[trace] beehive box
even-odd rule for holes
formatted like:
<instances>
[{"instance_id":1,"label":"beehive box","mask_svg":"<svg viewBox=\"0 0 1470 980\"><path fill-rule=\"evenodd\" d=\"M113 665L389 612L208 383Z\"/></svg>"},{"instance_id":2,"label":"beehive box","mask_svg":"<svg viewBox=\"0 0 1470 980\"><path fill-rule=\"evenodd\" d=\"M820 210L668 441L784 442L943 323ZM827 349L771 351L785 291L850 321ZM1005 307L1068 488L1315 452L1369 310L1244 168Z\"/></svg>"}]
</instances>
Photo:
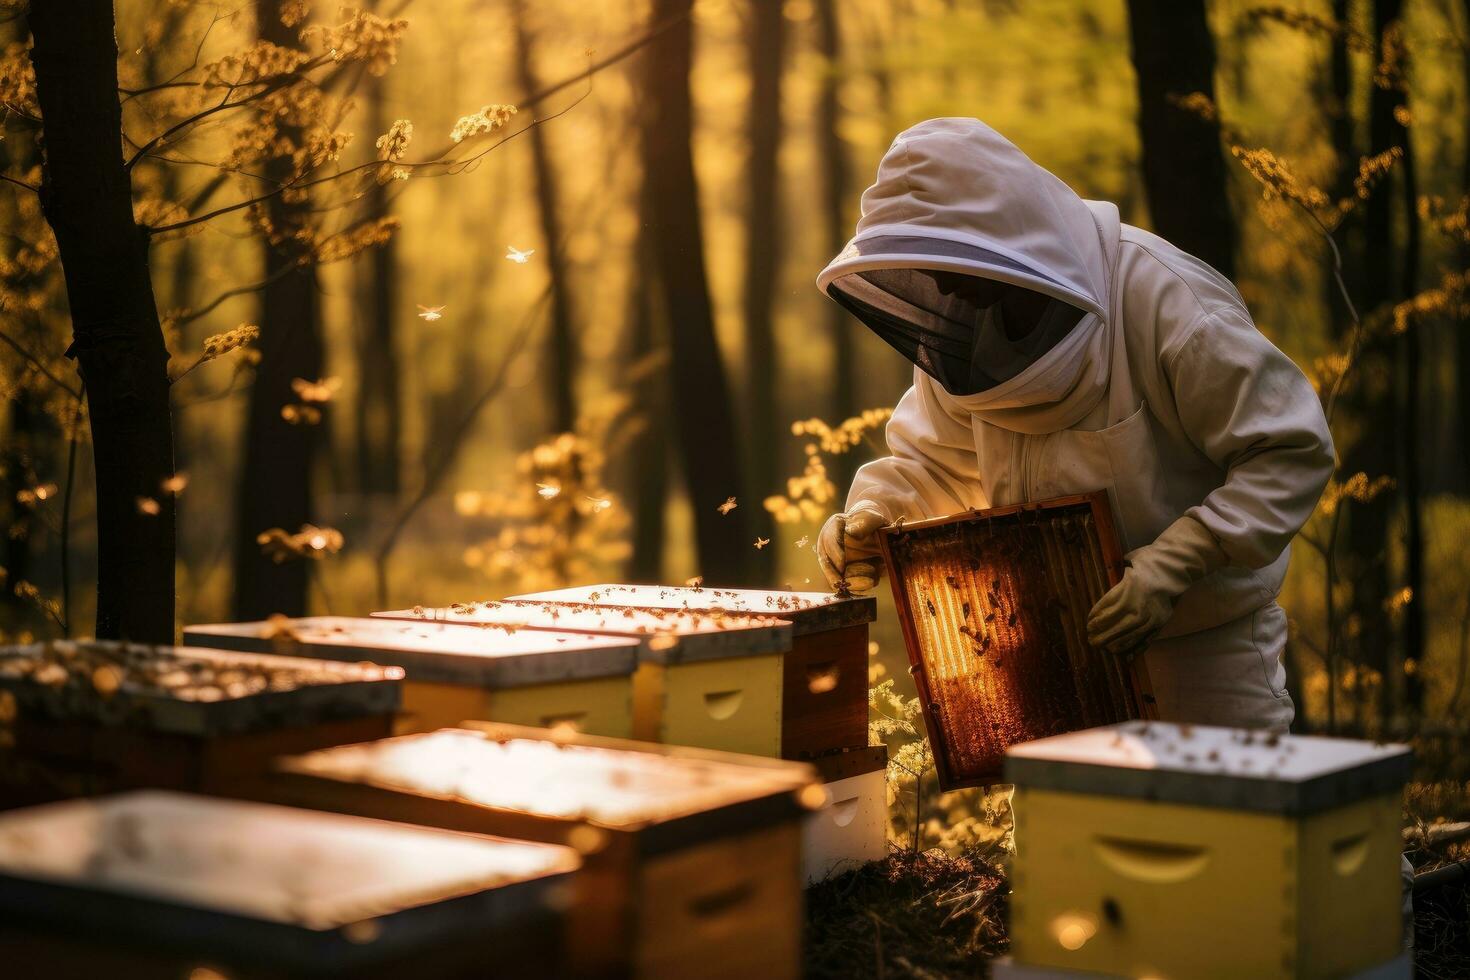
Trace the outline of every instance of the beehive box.
<instances>
[{"instance_id":1,"label":"beehive box","mask_svg":"<svg viewBox=\"0 0 1470 980\"><path fill-rule=\"evenodd\" d=\"M580 860L568 847L486 838L275 806L152 791L35 807L0 815L0 943L10 977L182 978L389 977L457 978L555 976L561 972L562 915Z\"/></svg>"},{"instance_id":2,"label":"beehive box","mask_svg":"<svg viewBox=\"0 0 1470 980\"><path fill-rule=\"evenodd\" d=\"M0 808L137 788L180 789L228 795L246 795L276 755L388 735L399 703L401 670L391 667L97 641L59 641L0 648Z\"/></svg>"},{"instance_id":3,"label":"beehive box","mask_svg":"<svg viewBox=\"0 0 1470 980\"><path fill-rule=\"evenodd\" d=\"M296 804L472 832L499 834L575 846L587 862L570 916L574 965L582 973L648 977L794 977L800 974L800 818L823 796L810 767L775 760L498 725L478 725L313 753L281 762L280 799Z\"/></svg>"},{"instance_id":4,"label":"beehive box","mask_svg":"<svg viewBox=\"0 0 1470 980\"><path fill-rule=\"evenodd\" d=\"M1007 752L1006 777L1017 785L1013 805L1017 849L1011 874L1011 952L1019 967L1114 976L1305 978L1353 976L1395 960L1401 950L1400 824L1402 787L1409 774L1410 751L1404 746L1134 721L1014 746Z\"/></svg>"},{"instance_id":5,"label":"beehive box","mask_svg":"<svg viewBox=\"0 0 1470 980\"><path fill-rule=\"evenodd\" d=\"M826 803L806 819L802 839L804 879L809 885L887 856L887 846L886 747L879 745L824 755L814 763L826 791Z\"/></svg>"},{"instance_id":6,"label":"beehive box","mask_svg":"<svg viewBox=\"0 0 1470 980\"><path fill-rule=\"evenodd\" d=\"M791 625L774 617L744 616L685 611L601 608L579 603L489 601L436 608L420 608L373 613L374 617L446 624L514 627L538 630L559 630L633 638L639 642L639 666L634 679L634 737L643 740L756 755L779 756L781 751L782 685L783 654L791 648Z\"/></svg>"},{"instance_id":7,"label":"beehive box","mask_svg":"<svg viewBox=\"0 0 1470 980\"><path fill-rule=\"evenodd\" d=\"M871 597L839 597L828 593L615 584L601 584L517 596L507 601L577 603L610 608L633 608L638 610L775 616L792 624L792 643L783 665L781 756L793 760L813 760L827 753L863 748L867 745L869 624L876 618L876 601Z\"/></svg>"},{"instance_id":8,"label":"beehive box","mask_svg":"<svg viewBox=\"0 0 1470 980\"><path fill-rule=\"evenodd\" d=\"M411 623L369 618L315 617L291 620L194 626L185 629L184 643L340 660L368 659L397 665L405 670L404 713L398 732L430 731L468 719L488 719L540 726L563 725L600 734L623 737L633 734L633 674L637 666L638 643L630 639L496 626L474 629L424 622Z\"/></svg>"},{"instance_id":9,"label":"beehive box","mask_svg":"<svg viewBox=\"0 0 1470 980\"><path fill-rule=\"evenodd\" d=\"M962 514L885 528L880 537L941 786L945 790L1000 781L1004 749L1017 742L1153 715L1153 701L1143 659L1118 657L1090 646L1086 622L1093 604L1122 576L1122 556L1104 492Z\"/></svg>"}]
</instances>

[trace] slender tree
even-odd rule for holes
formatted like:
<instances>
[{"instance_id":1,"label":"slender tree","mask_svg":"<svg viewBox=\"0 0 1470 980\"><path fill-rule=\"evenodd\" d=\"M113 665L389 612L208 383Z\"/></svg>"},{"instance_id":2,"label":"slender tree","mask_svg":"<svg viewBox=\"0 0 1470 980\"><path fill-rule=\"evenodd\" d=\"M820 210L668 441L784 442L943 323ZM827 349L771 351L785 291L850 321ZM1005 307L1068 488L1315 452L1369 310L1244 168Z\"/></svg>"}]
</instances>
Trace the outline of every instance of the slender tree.
<instances>
[{"instance_id":1,"label":"slender tree","mask_svg":"<svg viewBox=\"0 0 1470 980\"><path fill-rule=\"evenodd\" d=\"M552 424L557 432L573 431L578 415L575 392L578 357L575 334L575 313L560 221L560 185L545 132L541 127L533 127L529 134L537 204L547 273L551 292L551 302L547 360L543 369L546 375ZM527 94L539 91L543 87L535 68L534 39L527 21L525 0L511 0L515 46L515 68L520 89Z\"/></svg>"},{"instance_id":2,"label":"slender tree","mask_svg":"<svg viewBox=\"0 0 1470 980\"><path fill-rule=\"evenodd\" d=\"M1228 278L1234 276L1235 227L1228 194L1226 166L1216 122L1177 104L1178 99L1198 92L1214 100L1215 44L1208 23L1205 0L1128 0L1132 56L1137 82L1143 177L1154 230L1180 248L1209 263Z\"/></svg>"},{"instance_id":3,"label":"slender tree","mask_svg":"<svg viewBox=\"0 0 1470 980\"><path fill-rule=\"evenodd\" d=\"M355 437L358 488L364 493L396 495L400 488L400 456L402 441L402 395L397 339L397 319L400 314L396 238L391 237L355 263L365 315L357 340L359 387L355 401ZM366 81L367 132L374 136L387 132L392 121L387 110L388 78L371 76ZM368 190L363 209L370 220L387 219L391 211L387 184L376 180Z\"/></svg>"},{"instance_id":4,"label":"slender tree","mask_svg":"<svg viewBox=\"0 0 1470 980\"><path fill-rule=\"evenodd\" d=\"M130 170L123 160L114 17L111 0L76 0L70 3L42 2L29 6L28 21L44 141L41 206L57 240L72 318L71 356L75 357L88 400L97 491L98 558L96 635L165 644L174 638L174 506L159 486L173 473L173 441L169 402L168 358L149 275L148 236L134 221ZM138 506L142 498L158 500L156 512Z\"/></svg>"},{"instance_id":5,"label":"slender tree","mask_svg":"<svg viewBox=\"0 0 1470 980\"><path fill-rule=\"evenodd\" d=\"M653 227L653 259L670 334L673 425L693 513L700 570L711 583L738 584L748 580L752 550L746 517L749 506L724 513L717 509L727 497L741 494L739 450L727 379L716 336L703 252L701 218L691 145L693 126L690 80L693 53L692 0L653 0L652 21L671 25L649 44L644 56L642 146L645 176L652 188L648 217Z\"/></svg>"},{"instance_id":6,"label":"slender tree","mask_svg":"<svg viewBox=\"0 0 1470 980\"><path fill-rule=\"evenodd\" d=\"M840 133L840 88L842 77L842 41L835 0L817 0L815 7L818 51L823 61L816 116L817 133L822 174L822 219L824 235L830 255L836 255L845 245L850 233L847 201L851 180L847 150ZM854 416L858 410L856 349L853 319L837 303L828 303L827 310L834 355L832 407L835 422ZM833 478L841 489L850 483L854 470L851 454L845 454L835 459Z\"/></svg>"},{"instance_id":7,"label":"slender tree","mask_svg":"<svg viewBox=\"0 0 1470 980\"><path fill-rule=\"evenodd\" d=\"M777 404L779 361L773 326L773 303L782 248L778 159L782 130L781 107L785 36L785 20L780 0L751 0L748 48L751 93L746 124L748 144L745 273L742 295L746 346L746 390L749 424L749 472L754 491L762 496L779 488L781 434Z\"/></svg>"},{"instance_id":8,"label":"slender tree","mask_svg":"<svg viewBox=\"0 0 1470 980\"><path fill-rule=\"evenodd\" d=\"M667 374L661 371L638 389L636 409L644 424L632 448L632 471L629 477L633 525L632 551L627 573L632 581L653 584L663 581L663 563L669 483L669 402ZM624 360L631 362L668 343L668 324L661 322L657 287L652 274L634 276L629 297L629 347ZM640 230L635 250L640 268L651 268L653 229L647 218L651 189L645 186L639 196Z\"/></svg>"},{"instance_id":9,"label":"slender tree","mask_svg":"<svg viewBox=\"0 0 1470 980\"><path fill-rule=\"evenodd\" d=\"M314 251L300 234L310 222L311 199L305 194L275 195L266 202L264 287L261 294L259 350L261 357L249 398L242 470L237 499L234 615L241 619L255 619L278 613L299 616L307 611L310 566L304 561L278 561L263 552L257 536L276 527L292 533L313 520L313 477L320 428L299 416L290 420L282 411L296 401L293 383L297 378L314 382L320 378L324 361L320 295ZM257 32L261 39L284 49L300 49L299 31L282 21L282 0L257 0ZM290 155L277 155L265 160L266 178L282 186L296 177ZM273 120L285 145L301 145L303 129L284 114Z\"/></svg>"}]
</instances>

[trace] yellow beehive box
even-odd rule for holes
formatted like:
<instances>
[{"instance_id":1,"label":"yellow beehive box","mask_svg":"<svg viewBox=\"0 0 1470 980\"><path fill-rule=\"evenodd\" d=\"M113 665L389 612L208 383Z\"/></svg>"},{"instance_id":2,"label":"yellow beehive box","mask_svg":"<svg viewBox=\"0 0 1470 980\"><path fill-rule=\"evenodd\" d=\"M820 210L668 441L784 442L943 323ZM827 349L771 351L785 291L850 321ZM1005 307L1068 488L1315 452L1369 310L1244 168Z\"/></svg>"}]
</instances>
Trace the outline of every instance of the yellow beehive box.
<instances>
[{"instance_id":1,"label":"yellow beehive box","mask_svg":"<svg viewBox=\"0 0 1470 980\"><path fill-rule=\"evenodd\" d=\"M6 977L23 978L363 978L433 978L565 976L565 909L581 863L574 849L551 844L497 839L334 814L159 791L147 791L33 807L0 815L0 945Z\"/></svg>"},{"instance_id":2,"label":"yellow beehive box","mask_svg":"<svg viewBox=\"0 0 1470 980\"><path fill-rule=\"evenodd\" d=\"M1354 977L1395 962L1402 949L1400 860L1402 787L1409 773L1410 751L1404 746L1150 722L1129 722L1012 746L1006 754L1006 777L1017 786L1013 804L1017 850L1012 870L1011 949L1018 977L1049 970L1118 977L1261 978Z\"/></svg>"},{"instance_id":3,"label":"yellow beehive box","mask_svg":"<svg viewBox=\"0 0 1470 980\"><path fill-rule=\"evenodd\" d=\"M584 865L568 909L569 954L578 975L664 977L794 978L800 974L801 892L800 866L801 818L824 798L811 767L779 760L490 724L389 739L281 760L276 788L281 802L448 829L572 845L583 853Z\"/></svg>"},{"instance_id":4,"label":"yellow beehive box","mask_svg":"<svg viewBox=\"0 0 1470 980\"><path fill-rule=\"evenodd\" d=\"M609 608L774 616L792 623L792 647L784 656L782 706L783 723L781 756L786 759L814 761L827 754L865 748L868 738L868 625L876 617L876 599L870 597L840 597L829 593L607 583L514 596L507 601L578 603Z\"/></svg>"},{"instance_id":5,"label":"yellow beehive box","mask_svg":"<svg viewBox=\"0 0 1470 980\"><path fill-rule=\"evenodd\" d=\"M403 667L405 674L399 732L430 731L472 718L547 727L562 725L602 735L627 738L633 733L633 676L638 660L638 642L627 638L489 626L480 630L434 623L345 617L313 617L292 620L192 626L184 629L184 644L346 661L366 660Z\"/></svg>"},{"instance_id":6,"label":"yellow beehive box","mask_svg":"<svg viewBox=\"0 0 1470 980\"><path fill-rule=\"evenodd\" d=\"M780 757L782 742L783 655L792 647L792 625L776 618L687 611L604 608L578 603L495 601L373 613L375 617L441 624L513 626L531 630L554 630L638 639L639 666L634 681L634 737L642 740L747 754Z\"/></svg>"}]
</instances>

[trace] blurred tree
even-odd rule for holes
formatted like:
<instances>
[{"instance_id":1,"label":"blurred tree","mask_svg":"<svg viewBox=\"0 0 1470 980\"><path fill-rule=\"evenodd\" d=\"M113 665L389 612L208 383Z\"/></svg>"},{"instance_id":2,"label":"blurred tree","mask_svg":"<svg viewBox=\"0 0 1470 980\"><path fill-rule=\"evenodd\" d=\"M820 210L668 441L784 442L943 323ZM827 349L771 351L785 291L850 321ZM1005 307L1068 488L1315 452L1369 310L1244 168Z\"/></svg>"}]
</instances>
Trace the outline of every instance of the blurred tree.
<instances>
[{"instance_id":1,"label":"blurred tree","mask_svg":"<svg viewBox=\"0 0 1470 980\"><path fill-rule=\"evenodd\" d=\"M1214 101L1215 44L1207 20L1204 0L1128 0L1132 57L1137 78L1143 177L1154 231L1177 246L1203 260L1228 277L1234 277L1235 226L1227 190L1226 170L1217 121L1178 105L1176 101L1197 92Z\"/></svg>"},{"instance_id":2,"label":"blurred tree","mask_svg":"<svg viewBox=\"0 0 1470 980\"><path fill-rule=\"evenodd\" d=\"M633 517L632 550L627 574L632 582L656 584L663 580L669 459L669 401L667 372L660 371L638 389L636 411L644 423L631 450L632 470L628 484ZM629 364L657 349L667 349L669 325L659 321L657 274L652 260L654 227L652 222L650 198L654 192L645 175L638 193L638 231L634 248L635 264L646 273L633 275L628 300L629 344L623 360Z\"/></svg>"},{"instance_id":3,"label":"blurred tree","mask_svg":"<svg viewBox=\"0 0 1470 980\"><path fill-rule=\"evenodd\" d=\"M1470 315L1463 311L1454 319L1456 359L1455 386L1457 401L1457 427L1450 430L1458 436L1451 444L1461 446L1470 445ZM1461 186L1470 190L1470 111L1461 113ZM1470 454L1453 453L1456 469L1452 470L1451 485L1458 487L1459 496L1470 496ZM1459 43L1462 101L1470 104L1470 43ZM1459 268L1470 268L1470 235L1464 235L1456 249ZM1460 19L1462 39L1470 32L1470 0L1461 0L1462 15Z\"/></svg>"},{"instance_id":4,"label":"blurred tree","mask_svg":"<svg viewBox=\"0 0 1470 980\"><path fill-rule=\"evenodd\" d=\"M573 308L572 287L560 224L561 191L544 128L532 127L529 134L536 195L547 272L551 293L548 356L543 362L553 429L557 432L572 432L576 427L578 416L575 388L578 365L575 312ZM515 65L518 84L524 94L536 93L543 87L535 69L534 40L526 19L525 0L511 0L512 23L515 36Z\"/></svg>"},{"instance_id":5,"label":"blurred tree","mask_svg":"<svg viewBox=\"0 0 1470 980\"><path fill-rule=\"evenodd\" d=\"M746 122L748 147L745 264L743 295L749 436L747 443L751 487L762 497L779 489L780 449L784 441L776 407L780 367L772 322L774 293L783 250L778 156L782 134L781 98L786 29L781 0L752 0L747 41L751 89Z\"/></svg>"},{"instance_id":6,"label":"blurred tree","mask_svg":"<svg viewBox=\"0 0 1470 980\"><path fill-rule=\"evenodd\" d=\"M166 349L148 272L148 234L134 222L130 168L121 155L122 110L118 100L117 54L112 0L78 0L74 3L35 3L28 12L36 90L43 127L45 149L40 193L44 214L55 235L65 278L72 320L72 346L89 404L98 501L97 637L171 643L174 636L174 504L159 488L174 470ZM138 500L159 498L157 509L143 510Z\"/></svg>"},{"instance_id":7,"label":"blurred tree","mask_svg":"<svg viewBox=\"0 0 1470 980\"><path fill-rule=\"evenodd\" d=\"M837 255L845 245L851 232L848 216L848 197L851 181L847 150L840 131L841 117L840 89L844 71L841 32L834 0L817 0L815 8L818 50L822 58L822 73L819 90L816 123L823 182L823 226L829 257ZM857 360L852 318L836 303L827 303L827 310L833 345L832 411L837 422L852 417L858 412L856 384ZM833 478L843 499L854 472L853 461L847 456L841 456L835 463Z\"/></svg>"},{"instance_id":8,"label":"blurred tree","mask_svg":"<svg viewBox=\"0 0 1470 980\"><path fill-rule=\"evenodd\" d=\"M653 230L652 257L665 318L670 330L672 413L686 487L693 512L700 571L711 584L734 585L749 582L753 550L744 507L725 513L717 509L726 497L741 494L739 451L728 385L715 332L702 243L702 226L691 144L693 125L690 86L693 34L690 18L693 0L653 0L652 21L671 25L653 40L644 54L642 142L645 178L652 187L648 219Z\"/></svg>"},{"instance_id":9,"label":"blurred tree","mask_svg":"<svg viewBox=\"0 0 1470 980\"><path fill-rule=\"evenodd\" d=\"M399 313L398 267L396 238L391 237L356 262L363 316L357 335L358 396L355 400L355 439L358 489L363 493L396 495L400 488L400 456L402 440L402 393L395 321ZM366 127L368 134L386 134L392 121L387 110L387 77L370 77L365 81ZM387 219L391 212L387 183L375 180L366 193L362 209L369 220Z\"/></svg>"},{"instance_id":10,"label":"blurred tree","mask_svg":"<svg viewBox=\"0 0 1470 980\"><path fill-rule=\"evenodd\" d=\"M317 381L322 375L324 357L317 266L308 231L313 208L308 191L274 195L265 202L260 230L264 239L265 266L260 311L260 360L250 394L238 495L234 563L235 575L234 616L249 621L278 613L298 617L307 611L310 566L304 561L279 561L263 552L257 537L272 527L293 531L314 521L313 482L319 427L305 418L287 419L283 409L295 402L293 380ZM306 138L297 106L268 103L261 108L263 125L275 128L278 141L264 154L264 176L282 187L298 177L299 166L291 156ZM290 0L255 0L258 38L283 50L304 52Z\"/></svg>"}]
</instances>

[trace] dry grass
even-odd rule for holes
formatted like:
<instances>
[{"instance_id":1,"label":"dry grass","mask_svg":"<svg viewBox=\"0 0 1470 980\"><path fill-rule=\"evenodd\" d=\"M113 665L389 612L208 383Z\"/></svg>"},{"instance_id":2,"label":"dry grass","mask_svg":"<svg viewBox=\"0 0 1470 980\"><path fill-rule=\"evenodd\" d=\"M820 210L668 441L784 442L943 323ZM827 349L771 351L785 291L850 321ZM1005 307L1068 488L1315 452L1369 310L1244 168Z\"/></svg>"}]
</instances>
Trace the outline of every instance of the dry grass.
<instances>
[{"instance_id":1,"label":"dry grass","mask_svg":"<svg viewBox=\"0 0 1470 980\"><path fill-rule=\"evenodd\" d=\"M988 960L1004 953L1007 947L1004 925L1008 887L1003 873L977 857L952 858L936 851L918 855L896 850L888 859L833 877L812 887L807 894L805 975L814 978L923 978L988 976Z\"/></svg>"}]
</instances>

